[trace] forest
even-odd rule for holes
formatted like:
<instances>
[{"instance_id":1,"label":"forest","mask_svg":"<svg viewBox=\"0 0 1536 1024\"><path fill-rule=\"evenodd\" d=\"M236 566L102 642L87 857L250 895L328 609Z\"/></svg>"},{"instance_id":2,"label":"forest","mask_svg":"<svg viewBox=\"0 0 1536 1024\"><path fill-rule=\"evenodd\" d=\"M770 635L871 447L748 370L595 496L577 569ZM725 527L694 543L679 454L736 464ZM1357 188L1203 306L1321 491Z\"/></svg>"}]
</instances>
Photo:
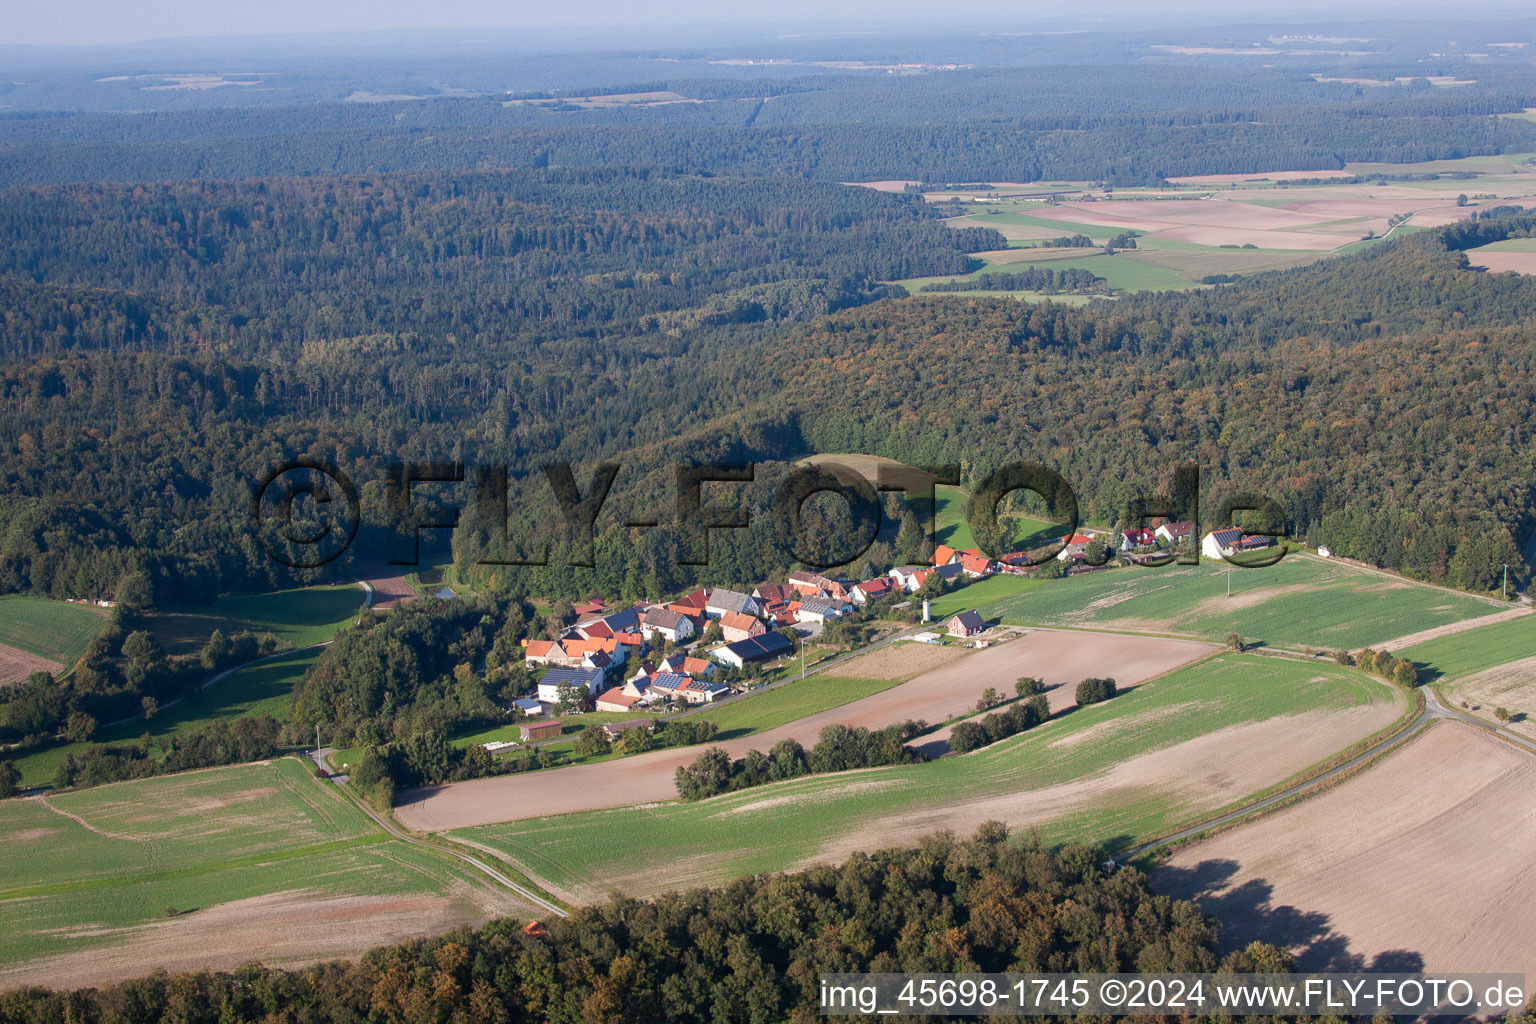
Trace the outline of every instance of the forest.
<instances>
[{"instance_id":1,"label":"forest","mask_svg":"<svg viewBox=\"0 0 1536 1024\"><path fill-rule=\"evenodd\" d=\"M251 965L230 973L160 974L103 988L64 992L20 988L0 995L2 1024L188 1022L341 1020L412 1024L427 1020L470 1023L647 1021L818 1021L818 975L827 972L1057 972L1290 971L1293 965L1285 952L1259 942L1221 958L1215 953L1217 925L1190 903L1155 895L1141 872L1129 867L1106 871L1104 850L1074 846L1051 852L1033 836L1011 837L1000 823L988 823L970 840L937 833L913 848L857 854L840 866L815 866L800 873L745 877L722 887L669 894L648 902L623 897L531 924L510 919L370 952L358 963L330 963L292 972Z\"/></svg>"}]
</instances>

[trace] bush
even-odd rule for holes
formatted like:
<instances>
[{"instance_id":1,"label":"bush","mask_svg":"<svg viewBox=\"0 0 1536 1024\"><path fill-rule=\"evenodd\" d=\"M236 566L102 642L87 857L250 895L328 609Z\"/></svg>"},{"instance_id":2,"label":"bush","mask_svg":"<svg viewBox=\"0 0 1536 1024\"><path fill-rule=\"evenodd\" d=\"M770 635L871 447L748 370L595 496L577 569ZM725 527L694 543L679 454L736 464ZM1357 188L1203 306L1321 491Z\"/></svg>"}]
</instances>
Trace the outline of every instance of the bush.
<instances>
[{"instance_id":1,"label":"bush","mask_svg":"<svg viewBox=\"0 0 1536 1024\"><path fill-rule=\"evenodd\" d=\"M1111 678L1095 678L1091 677L1079 683L1076 690L1076 702L1078 706L1084 706L1105 701L1115 696L1118 692L1115 680Z\"/></svg>"},{"instance_id":2,"label":"bush","mask_svg":"<svg viewBox=\"0 0 1536 1024\"><path fill-rule=\"evenodd\" d=\"M1015 687L1016 695L1022 697L1045 693L1045 688L1043 681L1034 677L1021 677L1016 682Z\"/></svg>"}]
</instances>

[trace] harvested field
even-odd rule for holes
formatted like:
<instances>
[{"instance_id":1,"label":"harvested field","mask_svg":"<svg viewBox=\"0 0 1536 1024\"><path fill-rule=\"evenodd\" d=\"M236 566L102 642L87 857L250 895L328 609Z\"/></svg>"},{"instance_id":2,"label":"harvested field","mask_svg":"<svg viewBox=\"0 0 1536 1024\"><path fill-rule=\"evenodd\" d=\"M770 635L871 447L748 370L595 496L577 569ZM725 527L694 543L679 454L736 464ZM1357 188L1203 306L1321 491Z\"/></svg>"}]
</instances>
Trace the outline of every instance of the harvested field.
<instances>
[{"instance_id":1,"label":"harvested field","mask_svg":"<svg viewBox=\"0 0 1536 1024\"><path fill-rule=\"evenodd\" d=\"M361 578L373 588L368 607L381 610L420 597L405 579L406 570L400 566L376 565L360 566Z\"/></svg>"},{"instance_id":2,"label":"harvested field","mask_svg":"<svg viewBox=\"0 0 1536 1024\"><path fill-rule=\"evenodd\" d=\"M1222 946L1234 950L1253 940L1268 940L1298 951L1302 970L1467 970L1529 972L1536 970L1536 945L1526 895L1536 884L1536 862L1516 854L1536 846L1536 759L1461 723L1441 722L1379 764L1331 790L1278 813L1181 850L1153 873L1153 885L1175 896L1197 898L1224 922Z\"/></svg>"},{"instance_id":3,"label":"harvested field","mask_svg":"<svg viewBox=\"0 0 1536 1024\"><path fill-rule=\"evenodd\" d=\"M948 663L968 653L967 649L956 646L945 646L904 641L890 644L837 666L837 674L845 677L866 679L899 679L904 681Z\"/></svg>"},{"instance_id":4,"label":"harvested field","mask_svg":"<svg viewBox=\"0 0 1536 1024\"><path fill-rule=\"evenodd\" d=\"M1536 252L1523 252L1478 250L1467 253L1472 266L1481 268L1491 272L1514 272L1524 274L1536 274Z\"/></svg>"},{"instance_id":5,"label":"harvested field","mask_svg":"<svg viewBox=\"0 0 1536 1024\"><path fill-rule=\"evenodd\" d=\"M65 668L62 664L0 643L0 687L12 686L24 682L33 672L45 672L55 676L59 675Z\"/></svg>"},{"instance_id":6,"label":"harvested field","mask_svg":"<svg viewBox=\"0 0 1536 1024\"><path fill-rule=\"evenodd\" d=\"M1129 686L1209 654L1211 646L1187 641L1125 636L1078 634L1035 629L1023 637L949 663L882 692L759 734L719 744L735 758L752 749L767 750L780 739L792 738L810 747L824 726L835 723L880 728L910 719L938 723L968 712L988 686L1010 694L1016 678L1030 674L1051 683L1076 683L1087 676L1110 676ZM620 807L674 799L674 769L693 760L699 751L682 747L609 761L435 787L403 793L395 810L399 821L419 831L437 831L578 811Z\"/></svg>"},{"instance_id":7,"label":"harvested field","mask_svg":"<svg viewBox=\"0 0 1536 1024\"><path fill-rule=\"evenodd\" d=\"M1079 260L1102 254L1097 249L1089 247L1040 247L1039 246L983 251L972 254L990 264L1006 266L1016 264L1050 262L1064 260ZM1058 233L1051 237L1061 237Z\"/></svg>"},{"instance_id":8,"label":"harvested field","mask_svg":"<svg viewBox=\"0 0 1536 1024\"><path fill-rule=\"evenodd\" d=\"M694 881L722 881L743 872L771 872L902 843L940 827L966 832L990 817L1016 828L1038 827L1046 842L1097 841L1119 848L1175 827L1194 813L1219 807L1276 784L1398 719L1405 707L1400 691L1352 669L1249 655L1218 654L1104 702L1064 715L1036 729L969 754L920 764L803 778L691 803L677 802L554 816L471 829L456 836L498 851L542 879L587 898L618 891L643 895L671 885L666 875L634 871L632 865L666 858L695 865Z\"/></svg>"},{"instance_id":9,"label":"harvested field","mask_svg":"<svg viewBox=\"0 0 1536 1024\"><path fill-rule=\"evenodd\" d=\"M1465 701L1483 718L1493 718L1495 709L1502 707L1512 714L1508 729L1536 738L1536 655L1466 676L1447 689L1455 704Z\"/></svg>"},{"instance_id":10,"label":"harvested field","mask_svg":"<svg viewBox=\"0 0 1536 1024\"><path fill-rule=\"evenodd\" d=\"M1170 182L1177 184L1211 184L1271 181L1287 181L1299 179L1351 177L1353 172L1337 169L1328 170L1263 172L1256 174L1225 174L1186 176L1169 178Z\"/></svg>"}]
</instances>

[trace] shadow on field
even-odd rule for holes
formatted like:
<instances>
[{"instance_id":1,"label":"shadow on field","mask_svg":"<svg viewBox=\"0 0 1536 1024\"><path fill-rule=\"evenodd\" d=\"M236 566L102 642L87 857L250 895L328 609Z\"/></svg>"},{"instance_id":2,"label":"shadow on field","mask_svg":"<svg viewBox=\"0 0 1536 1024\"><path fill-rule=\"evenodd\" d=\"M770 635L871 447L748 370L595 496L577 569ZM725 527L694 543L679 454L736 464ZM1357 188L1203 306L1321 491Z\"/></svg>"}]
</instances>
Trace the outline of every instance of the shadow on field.
<instances>
[{"instance_id":1,"label":"shadow on field","mask_svg":"<svg viewBox=\"0 0 1536 1024\"><path fill-rule=\"evenodd\" d=\"M1296 955L1298 970L1325 972L1384 972L1415 973L1423 970L1423 956L1411 950L1382 951L1370 959L1350 951L1350 939L1332 927L1327 914L1273 903L1273 886L1264 879L1251 879L1231 885L1241 865L1229 859L1211 859L1190 868L1163 865L1151 871L1151 883L1157 891L1179 898L1192 900L1222 923L1219 946L1223 953L1240 950L1253 941L1262 941L1291 950Z\"/></svg>"}]
</instances>

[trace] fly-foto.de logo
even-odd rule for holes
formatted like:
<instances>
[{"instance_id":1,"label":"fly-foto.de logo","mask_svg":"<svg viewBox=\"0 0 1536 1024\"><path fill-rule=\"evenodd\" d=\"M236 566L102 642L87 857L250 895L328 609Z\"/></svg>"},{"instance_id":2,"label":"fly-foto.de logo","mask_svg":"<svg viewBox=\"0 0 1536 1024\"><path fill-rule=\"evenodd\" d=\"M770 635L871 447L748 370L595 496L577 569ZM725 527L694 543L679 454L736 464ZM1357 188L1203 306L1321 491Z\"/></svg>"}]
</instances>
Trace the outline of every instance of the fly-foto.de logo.
<instances>
[{"instance_id":1,"label":"fly-foto.de logo","mask_svg":"<svg viewBox=\"0 0 1536 1024\"><path fill-rule=\"evenodd\" d=\"M770 542L792 562L828 569L857 559L874 543L887 519L881 495L901 493L912 508L923 509L927 539L936 542L936 486L960 484L960 466L877 465L872 476L831 459L793 467L776 485L765 512ZM383 473L380 507L370 519L386 530L389 564L417 565L421 529L457 530L468 512L486 544L475 565L549 566L552 547L547 529L522 530L522 550L512 551L511 471L505 466L469 467L458 461L412 461L391 463ZM273 466L254 482L248 510L249 527L272 559L292 568L317 568L344 554L356 539L365 514L359 488L336 464L304 456ZM1078 536L1080 510L1075 491L1060 473L1039 463L1011 463L991 471L977 486L964 514L981 554L1025 568L1056 559ZM704 498L704 484L748 486L758 481L758 463L742 462L674 466L671 520L624 517L623 526L633 530L670 530L676 540L680 565L708 565L711 531L751 529L754 517L745 502ZM1155 521L1180 524L1181 541L1137 555L1136 563L1147 567L1199 563L1201 473L1196 465L1177 465L1165 490L1130 500L1121 517L1127 535L1146 535ZM595 465L584 488L570 463L551 462L539 470L563 529L566 565L593 566L594 535L623 467L611 461ZM1023 491L1033 495L1062 530L1063 536L1028 551L1011 551L997 520L1006 498ZM1277 501L1255 493L1228 494L1214 511L1216 528L1230 527L1238 513L1248 514L1241 534L1266 541L1290 536L1283 510ZM805 515L806 503L822 493L836 496L853 526L853 538L832 558L817 550L816 528ZM1278 545L1255 557L1227 560L1246 568L1267 567L1283 558L1287 549ZM1114 552L1102 543L1087 563L1105 565ZM417 485L436 485L431 502L419 501Z\"/></svg>"}]
</instances>

